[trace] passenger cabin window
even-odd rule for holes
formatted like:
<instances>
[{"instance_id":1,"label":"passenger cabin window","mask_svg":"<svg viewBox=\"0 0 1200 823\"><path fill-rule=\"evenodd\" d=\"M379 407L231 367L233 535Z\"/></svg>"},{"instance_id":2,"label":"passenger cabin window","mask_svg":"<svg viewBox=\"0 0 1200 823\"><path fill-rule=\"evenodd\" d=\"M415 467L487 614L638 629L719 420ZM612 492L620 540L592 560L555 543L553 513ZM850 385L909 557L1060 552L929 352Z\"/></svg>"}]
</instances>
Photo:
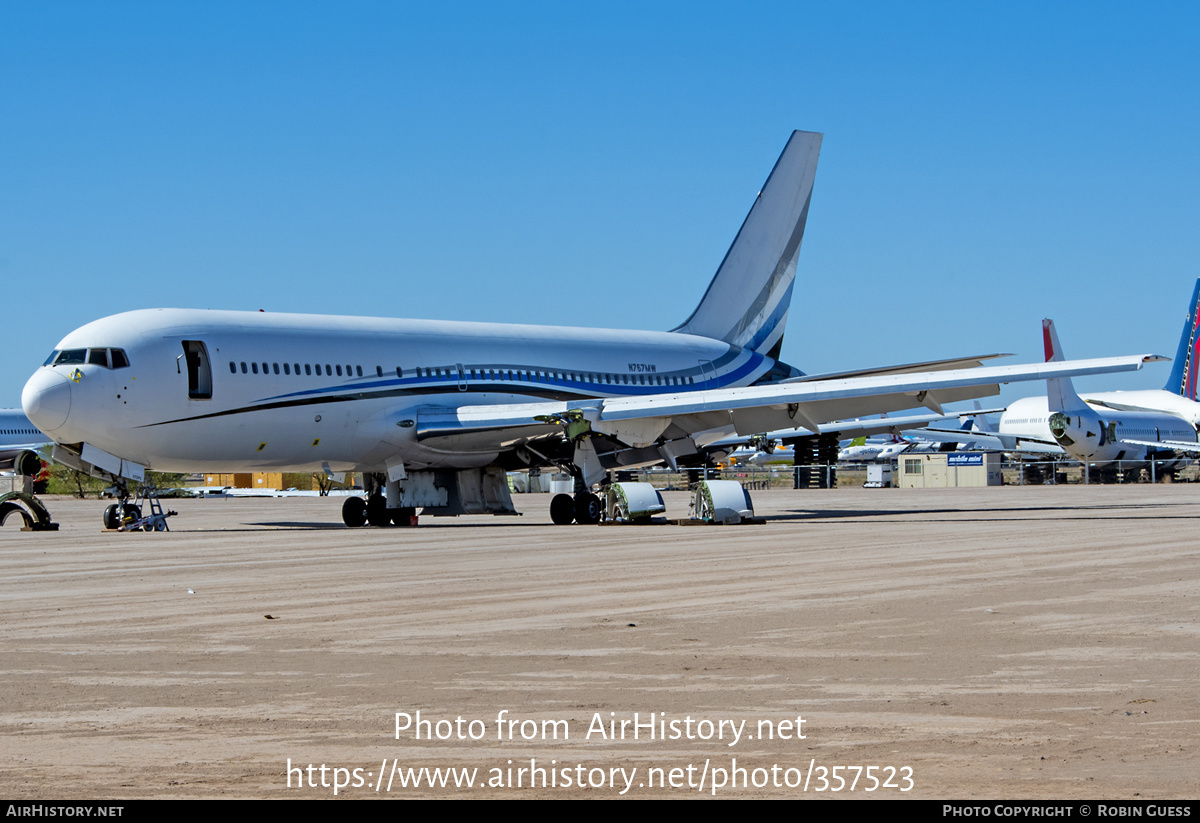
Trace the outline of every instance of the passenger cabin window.
<instances>
[{"instance_id":1,"label":"passenger cabin window","mask_svg":"<svg viewBox=\"0 0 1200 823\"><path fill-rule=\"evenodd\" d=\"M212 370L206 347L202 341L195 341L183 340L182 345L187 365L188 381L188 399L207 400L212 398Z\"/></svg>"}]
</instances>

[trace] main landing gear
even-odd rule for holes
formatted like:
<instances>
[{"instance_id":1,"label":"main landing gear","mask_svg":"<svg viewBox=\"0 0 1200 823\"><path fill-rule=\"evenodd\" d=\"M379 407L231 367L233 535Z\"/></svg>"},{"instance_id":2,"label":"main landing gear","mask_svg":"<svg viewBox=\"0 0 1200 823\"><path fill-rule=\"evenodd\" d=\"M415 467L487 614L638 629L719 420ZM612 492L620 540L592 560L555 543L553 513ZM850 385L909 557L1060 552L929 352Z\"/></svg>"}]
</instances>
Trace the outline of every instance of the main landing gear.
<instances>
[{"instance_id":1,"label":"main landing gear","mask_svg":"<svg viewBox=\"0 0 1200 823\"><path fill-rule=\"evenodd\" d=\"M369 525L377 527L399 526L404 527L415 525L416 509L408 507L393 509L387 508L385 497L380 494L367 497L347 497L342 508L343 521L348 527L357 528Z\"/></svg>"},{"instance_id":2,"label":"main landing gear","mask_svg":"<svg viewBox=\"0 0 1200 823\"><path fill-rule=\"evenodd\" d=\"M592 525L600 522L603 512L603 506L599 497L592 492L580 492L573 497L564 493L556 495L551 501L550 512L552 521L557 525L567 525L573 522Z\"/></svg>"}]
</instances>

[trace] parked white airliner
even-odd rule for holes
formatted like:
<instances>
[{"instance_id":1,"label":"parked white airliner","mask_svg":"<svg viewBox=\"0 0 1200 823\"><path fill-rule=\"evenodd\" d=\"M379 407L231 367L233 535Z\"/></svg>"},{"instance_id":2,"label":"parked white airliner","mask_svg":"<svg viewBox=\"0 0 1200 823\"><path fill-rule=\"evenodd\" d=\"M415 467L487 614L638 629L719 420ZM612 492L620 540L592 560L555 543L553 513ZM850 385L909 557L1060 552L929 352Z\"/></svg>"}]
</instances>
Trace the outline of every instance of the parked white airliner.
<instances>
[{"instance_id":1,"label":"parked white airliner","mask_svg":"<svg viewBox=\"0 0 1200 823\"><path fill-rule=\"evenodd\" d=\"M1060 377L1047 380L1047 397L1023 398L1009 406L1001 420L1001 433L1038 433L1043 427L1064 451L1073 458L1085 462L1143 461L1159 455L1169 458L1177 453L1192 454L1200 453L1195 425L1175 414L1145 410L1118 410L1083 398L1075 391L1070 378ZM1061 362L1064 358L1052 320L1044 319L1043 338L1047 362Z\"/></svg>"},{"instance_id":2,"label":"parked white airliner","mask_svg":"<svg viewBox=\"0 0 1200 823\"><path fill-rule=\"evenodd\" d=\"M1077 447L1073 451L1062 446L1051 431L1050 422L1053 411L1048 396L1025 397L1010 404L1001 417L997 432L981 432L980 442L990 449L1019 452L1028 455L1066 455L1096 463L1117 460L1132 468L1153 456L1156 461L1172 459L1174 453L1191 456L1197 453L1189 427L1179 424L1184 420L1193 430L1200 425L1200 404L1197 400L1197 356L1200 345L1200 282L1198 278L1190 299L1171 373L1163 389L1107 392L1086 392L1077 396L1080 403L1105 424L1105 450ZM1043 339L1047 360L1063 358L1051 320L1043 322ZM935 437L947 437L952 434L948 429L931 428ZM1107 435L1115 422L1114 438ZM1099 440L1101 432L1095 431L1095 440Z\"/></svg>"},{"instance_id":3,"label":"parked white airliner","mask_svg":"<svg viewBox=\"0 0 1200 823\"><path fill-rule=\"evenodd\" d=\"M418 507L432 514L513 513L505 470L556 465L576 477L576 497L560 495L550 504L554 522L598 522L601 504L591 489L610 469L685 460L719 438L801 426L818 434L823 422L923 406L941 413L941 404L996 394L1000 382L1138 369L1154 355L1023 366L981 367L978 357L820 377L806 376L778 359L810 200L822 135L794 132L693 314L669 333L247 312L168 309L134 311L95 321L68 334L25 386L21 403L32 421L56 441L54 459L120 480L139 480L145 471L272 470L363 472L367 498L349 497L342 513L348 525L411 523Z\"/></svg>"}]
</instances>

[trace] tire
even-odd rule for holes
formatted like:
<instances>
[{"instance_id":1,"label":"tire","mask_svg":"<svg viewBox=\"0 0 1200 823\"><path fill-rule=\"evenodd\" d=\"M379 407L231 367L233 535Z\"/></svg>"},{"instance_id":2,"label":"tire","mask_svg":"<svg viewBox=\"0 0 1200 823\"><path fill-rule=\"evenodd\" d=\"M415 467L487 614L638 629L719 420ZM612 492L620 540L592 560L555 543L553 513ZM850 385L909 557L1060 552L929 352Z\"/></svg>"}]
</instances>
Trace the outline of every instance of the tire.
<instances>
[{"instance_id":1,"label":"tire","mask_svg":"<svg viewBox=\"0 0 1200 823\"><path fill-rule=\"evenodd\" d=\"M352 496L347 498L344 502L342 508L342 516L344 524L348 527L353 528L364 527L367 523L367 502L361 497Z\"/></svg>"},{"instance_id":2,"label":"tire","mask_svg":"<svg viewBox=\"0 0 1200 823\"><path fill-rule=\"evenodd\" d=\"M121 525L118 513L118 504L111 504L104 510L103 517L103 524L106 530L115 530Z\"/></svg>"},{"instance_id":3,"label":"tire","mask_svg":"<svg viewBox=\"0 0 1200 823\"><path fill-rule=\"evenodd\" d=\"M386 527L391 525L391 516L386 506L386 501L384 497L376 495L369 498L366 502L366 512L367 522L376 527Z\"/></svg>"},{"instance_id":4,"label":"tire","mask_svg":"<svg viewBox=\"0 0 1200 823\"><path fill-rule=\"evenodd\" d=\"M602 518L603 506L598 496L589 492L578 495L574 500L574 507L575 521L580 524L591 525L598 524Z\"/></svg>"},{"instance_id":5,"label":"tire","mask_svg":"<svg viewBox=\"0 0 1200 823\"><path fill-rule=\"evenodd\" d=\"M574 522L575 518L575 503L569 495L565 494L558 494L552 500L550 506L550 515L554 524L559 525L568 525Z\"/></svg>"},{"instance_id":6,"label":"tire","mask_svg":"<svg viewBox=\"0 0 1200 823\"><path fill-rule=\"evenodd\" d=\"M119 516L120 524L126 522L140 520L142 517L142 511L139 506L131 504L125 504L123 508L123 514Z\"/></svg>"}]
</instances>

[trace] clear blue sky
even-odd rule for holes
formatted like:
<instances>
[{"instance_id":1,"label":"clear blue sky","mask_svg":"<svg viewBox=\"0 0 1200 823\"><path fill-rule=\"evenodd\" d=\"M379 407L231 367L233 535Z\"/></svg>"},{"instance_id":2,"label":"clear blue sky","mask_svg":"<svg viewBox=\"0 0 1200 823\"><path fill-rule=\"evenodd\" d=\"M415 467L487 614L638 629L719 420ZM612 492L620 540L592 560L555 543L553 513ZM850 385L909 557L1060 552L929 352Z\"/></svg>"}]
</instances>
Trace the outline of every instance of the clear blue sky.
<instances>
[{"instance_id":1,"label":"clear blue sky","mask_svg":"<svg viewBox=\"0 0 1200 823\"><path fill-rule=\"evenodd\" d=\"M1200 8L1193 4L733 3L8 3L0 7L0 258L6 349L0 364L0 405L17 406L24 381L66 332L92 319L131 308L169 306L419 317L666 329L683 320L697 302L792 128L822 131L825 139L784 350L784 358L810 373L998 350L1040 360L1039 318L1054 316L1069 357L1149 352L1171 355L1199 267ZM1091 379L1092 388L1160 387L1169 368L1160 364L1131 377ZM1005 392L1009 398L1045 391L1033 385Z\"/></svg>"}]
</instances>

